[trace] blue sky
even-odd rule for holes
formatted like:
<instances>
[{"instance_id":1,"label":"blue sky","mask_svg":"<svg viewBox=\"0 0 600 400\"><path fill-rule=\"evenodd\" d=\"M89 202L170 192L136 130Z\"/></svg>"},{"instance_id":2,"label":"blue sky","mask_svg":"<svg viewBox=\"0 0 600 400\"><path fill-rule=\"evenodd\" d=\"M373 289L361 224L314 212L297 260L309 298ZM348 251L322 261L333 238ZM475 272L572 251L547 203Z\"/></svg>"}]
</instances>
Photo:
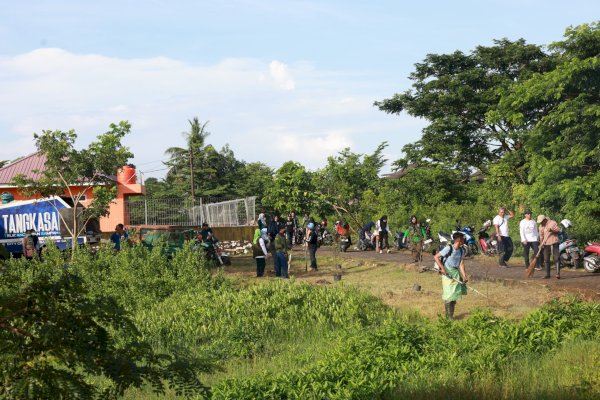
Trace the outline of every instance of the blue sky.
<instances>
[{"instance_id":1,"label":"blue sky","mask_svg":"<svg viewBox=\"0 0 600 400\"><path fill-rule=\"evenodd\" d=\"M14 1L0 0L0 159L11 159L35 151L31 133L47 129L76 130L83 146L106 129L109 123L127 119L134 125L126 141L135 155L134 163L149 176L163 176L164 148L184 144L181 132L188 129L187 120L197 115L201 121L208 121L209 142L219 148L228 143L239 159L264 162L275 168L291 158L313 169L323 166L327 157L348 146L358 153L370 153L384 140L390 144L385 153L391 161L400 157L402 146L419 138L424 122L405 115L391 116L377 110L372 103L410 88L409 74L427 53L468 52L478 45L491 45L494 38L525 39L530 43L545 45L561 39L566 26L590 22L600 17L600 3L596 0L548 1L298 1L245 0L223 1Z\"/></svg>"}]
</instances>

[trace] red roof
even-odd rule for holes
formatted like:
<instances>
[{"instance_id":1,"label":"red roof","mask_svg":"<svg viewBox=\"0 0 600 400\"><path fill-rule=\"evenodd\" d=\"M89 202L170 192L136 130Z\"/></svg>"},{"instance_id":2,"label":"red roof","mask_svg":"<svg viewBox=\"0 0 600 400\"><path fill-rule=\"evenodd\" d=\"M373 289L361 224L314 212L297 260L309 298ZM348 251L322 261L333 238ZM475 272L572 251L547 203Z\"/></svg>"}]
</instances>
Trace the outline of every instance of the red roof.
<instances>
[{"instance_id":1,"label":"red roof","mask_svg":"<svg viewBox=\"0 0 600 400\"><path fill-rule=\"evenodd\" d=\"M41 171L45 170L46 157L40 153L34 153L11 163L1 168L0 169L0 185L4 186L13 185L12 180L16 175L22 174L31 179L40 179L41 174L32 171L36 170Z\"/></svg>"}]
</instances>

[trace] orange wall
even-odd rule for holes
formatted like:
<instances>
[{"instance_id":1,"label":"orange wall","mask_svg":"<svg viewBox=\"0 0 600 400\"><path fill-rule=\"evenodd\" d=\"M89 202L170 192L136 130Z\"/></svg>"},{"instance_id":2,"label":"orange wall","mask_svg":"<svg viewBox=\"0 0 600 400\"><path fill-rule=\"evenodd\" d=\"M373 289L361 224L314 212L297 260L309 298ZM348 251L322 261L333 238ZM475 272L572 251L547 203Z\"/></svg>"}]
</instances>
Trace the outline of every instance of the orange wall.
<instances>
[{"instance_id":1,"label":"orange wall","mask_svg":"<svg viewBox=\"0 0 600 400\"><path fill-rule=\"evenodd\" d=\"M0 193L7 192L11 193L16 201L23 200L28 200L40 198L42 197L38 194L31 196L27 196L19 192L18 188L8 187L10 188L0 188ZM92 189L88 188L85 194L86 200L81 202L84 205L88 205L91 199L92 195ZM75 186L71 186L70 189L74 195L78 194L82 192L82 188ZM64 196L70 196L69 191L65 190Z\"/></svg>"}]
</instances>

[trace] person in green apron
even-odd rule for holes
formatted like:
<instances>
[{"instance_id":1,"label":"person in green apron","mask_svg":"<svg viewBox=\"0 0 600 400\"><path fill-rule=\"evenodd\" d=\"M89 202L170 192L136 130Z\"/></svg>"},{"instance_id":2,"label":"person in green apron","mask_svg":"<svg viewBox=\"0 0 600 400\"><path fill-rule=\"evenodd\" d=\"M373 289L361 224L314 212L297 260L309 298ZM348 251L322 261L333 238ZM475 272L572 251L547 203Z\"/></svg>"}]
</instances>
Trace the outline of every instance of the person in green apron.
<instances>
[{"instance_id":1,"label":"person in green apron","mask_svg":"<svg viewBox=\"0 0 600 400\"><path fill-rule=\"evenodd\" d=\"M445 312L448 319L452 320L454 316L456 301L467 294L467 286L468 278L465 270L464 259L464 235L460 232L455 232L452 237L454 244L446 246L434 256L437 265L442 275L442 287L443 289L442 298L445 304Z\"/></svg>"}]
</instances>

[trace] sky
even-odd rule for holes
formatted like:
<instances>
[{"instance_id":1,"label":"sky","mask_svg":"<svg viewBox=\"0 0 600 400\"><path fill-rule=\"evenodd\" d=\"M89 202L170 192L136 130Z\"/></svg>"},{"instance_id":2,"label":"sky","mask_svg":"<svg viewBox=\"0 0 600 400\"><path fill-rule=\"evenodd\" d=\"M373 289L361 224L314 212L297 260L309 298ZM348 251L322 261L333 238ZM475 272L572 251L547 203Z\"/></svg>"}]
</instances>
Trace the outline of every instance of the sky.
<instances>
[{"instance_id":1,"label":"sky","mask_svg":"<svg viewBox=\"0 0 600 400\"><path fill-rule=\"evenodd\" d=\"M600 15L599 0L405 1L228 0L224 1L158 0L134 1L0 0L0 160L11 160L35 151L33 132L74 129L78 135L77 147L85 147L111 124L128 119L133 129L124 142L134 154L133 162L145 177L164 177L165 148L186 145L182 133L189 130L189 120L197 116L211 134L206 141L219 149L228 144L238 159L250 162L260 161L276 169L287 160L297 161L312 170L323 167L328 157L349 146L354 153L371 154L382 141L389 142L384 154L390 162L401 157L403 145L418 140L426 122L406 115L389 115L377 109L372 103L411 89L410 72L429 53L471 52L477 45L492 45L494 39L524 40L542 46L562 39L565 28L595 21Z\"/></svg>"}]
</instances>

